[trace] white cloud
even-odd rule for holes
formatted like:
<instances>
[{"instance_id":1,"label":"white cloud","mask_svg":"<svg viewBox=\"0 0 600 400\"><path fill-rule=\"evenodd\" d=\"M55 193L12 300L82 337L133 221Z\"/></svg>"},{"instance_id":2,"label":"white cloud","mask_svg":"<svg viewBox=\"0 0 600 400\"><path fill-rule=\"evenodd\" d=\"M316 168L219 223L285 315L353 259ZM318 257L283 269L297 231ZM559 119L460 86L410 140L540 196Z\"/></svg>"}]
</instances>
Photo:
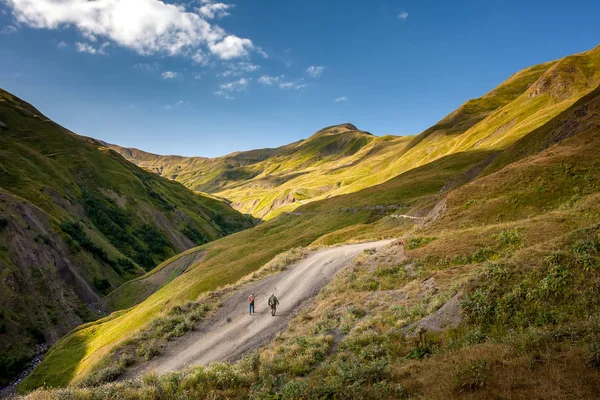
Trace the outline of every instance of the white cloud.
<instances>
[{"instance_id":1,"label":"white cloud","mask_svg":"<svg viewBox=\"0 0 600 400\"><path fill-rule=\"evenodd\" d=\"M323 73L325 68L324 66L310 66L306 71L312 78L316 78L320 77Z\"/></svg>"},{"instance_id":2,"label":"white cloud","mask_svg":"<svg viewBox=\"0 0 600 400\"><path fill-rule=\"evenodd\" d=\"M202 3L203 4L198 10L199 14L203 16L208 19L220 18L231 15L228 10L234 6L228 4L220 3L216 3L212 1L203 0Z\"/></svg>"},{"instance_id":3,"label":"white cloud","mask_svg":"<svg viewBox=\"0 0 600 400\"><path fill-rule=\"evenodd\" d=\"M222 97L228 100L232 100L236 97L234 97L228 93L222 90L219 90L214 92L215 95Z\"/></svg>"},{"instance_id":4,"label":"white cloud","mask_svg":"<svg viewBox=\"0 0 600 400\"><path fill-rule=\"evenodd\" d=\"M94 47L94 46L87 43L77 42L75 43L77 51L94 55L106 55L105 48L109 46L110 45L107 41L98 47Z\"/></svg>"},{"instance_id":5,"label":"white cloud","mask_svg":"<svg viewBox=\"0 0 600 400\"><path fill-rule=\"evenodd\" d=\"M170 71L166 71L161 74L163 80L166 80L177 79L181 77L181 74L177 72Z\"/></svg>"},{"instance_id":6,"label":"white cloud","mask_svg":"<svg viewBox=\"0 0 600 400\"><path fill-rule=\"evenodd\" d=\"M215 95L222 97L229 100L234 100L233 92L238 92L242 91L246 89L249 83L249 79L245 78L241 78L237 80L221 84L219 87L219 90L214 92Z\"/></svg>"},{"instance_id":7,"label":"white cloud","mask_svg":"<svg viewBox=\"0 0 600 400\"><path fill-rule=\"evenodd\" d=\"M227 32L218 26L208 22L204 14L187 11L184 6L165 3L160 0L97 0L93 1L83 0L3 0L11 7L18 22L35 28L56 29L72 26L91 42L93 38L105 38L119 45L133 50L142 55L154 54L194 56L194 51L205 45L213 55L227 60L239 57L245 57L254 46L251 40L240 38ZM210 1L203 4L212 6L214 11L218 14L214 7L217 3Z\"/></svg>"},{"instance_id":8,"label":"white cloud","mask_svg":"<svg viewBox=\"0 0 600 400\"><path fill-rule=\"evenodd\" d=\"M62 49L63 48L69 47L68 46L67 42L61 41L57 43L57 47Z\"/></svg>"},{"instance_id":9,"label":"white cloud","mask_svg":"<svg viewBox=\"0 0 600 400\"><path fill-rule=\"evenodd\" d=\"M347 101L348 99L348 98L344 96L340 96L342 97L339 97L333 100L336 102L340 102Z\"/></svg>"},{"instance_id":10,"label":"white cloud","mask_svg":"<svg viewBox=\"0 0 600 400\"><path fill-rule=\"evenodd\" d=\"M274 76L264 75L259 78L258 82L264 85L266 85L270 86L280 82L284 77L283 75L279 76Z\"/></svg>"},{"instance_id":11,"label":"white cloud","mask_svg":"<svg viewBox=\"0 0 600 400\"><path fill-rule=\"evenodd\" d=\"M17 32L18 30L15 26L9 25L8 26L4 26L0 31L0 35L1 34L9 35Z\"/></svg>"},{"instance_id":12,"label":"white cloud","mask_svg":"<svg viewBox=\"0 0 600 400\"><path fill-rule=\"evenodd\" d=\"M258 82L264 85L270 86L277 85L282 89L291 89L298 90L303 88L307 86L303 79L298 80L294 81L286 80L284 75L276 76L263 75L259 78Z\"/></svg>"},{"instance_id":13,"label":"white cloud","mask_svg":"<svg viewBox=\"0 0 600 400\"><path fill-rule=\"evenodd\" d=\"M202 78L203 77L199 74L197 74L194 76L194 80L201 80Z\"/></svg>"},{"instance_id":14,"label":"white cloud","mask_svg":"<svg viewBox=\"0 0 600 400\"><path fill-rule=\"evenodd\" d=\"M226 66L227 70L217 74L217 77L221 77L240 76L246 73L254 72L260 69L260 66L252 63L246 62L240 62L236 63L231 63Z\"/></svg>"},{"instance_id":15,"label":"white cloud","mask_svg":"<svg viewBox=\"0 0 600 400\"><path fill-rule=\"evenodd\" d=\"M256 47L256 52L264 58L264 59L268 59L269 57L268 53L265 51L260 47Z\"/></svg>"},{"instance_id":16,"label":"white cloud","mask_svg":"<svg viewBox=\"0 0 600 400\"><path fill-rule=\"evenodd\" d=\"M298 90L302 89L308 85L306 84L301 81L294 82L290 81L285 81L287 82L283 82L279 83L279 87L282 89L291 89Z\"/></svg>"},{"instance_id":17,"label":"white cloud","mask_svg":"<svg viewBox=\"0 0 600 400\"><path fill-rule=\"evenodd\" d=\"M225 60L229 60L235 58L247 57L249 53L254 47L252 41L248 39L243 39L233 35L229 35L219 42L208 43L208 46L211 52L220 58Z\"/></svg>"},{"instance_id":18,"label":"white cloud","mask_svg":"<svg viewBox=\"0 0 600 400\"><path fill-rule=\"evenodd\" d=\"M197 49L191 56L191 58L194 64L204 66L208 64L210 58L206 53L201 50Z\"/></svg>"},{"instance_id":19,"label":"white cloud","mask_svg":"<svg viewBox=\"0 0 600 400\"><path fill-rule=\"evenodd\" d=\"M245 78L241 78L238 80L226 83L224 83L219 86L221 90L228 91L240 91L244 89L248 86L249 82L249 79Z\"/></svg>"},{"instance_id":20,"label":"white cloud","mask_svg":"<svg viewBox=\"0 0 600 400\"><path fill-rule=\"evenodd\" d=\"M87 32L83 31L85 32L82 32L82 36L87 40L94 43L98 40L94 34Z\"/></svg>"},{"instance_id":21,"label":"white cloud","mask_svg":"<svg viewBox=\"0 0 600 400\"><path fill-rule=\"evenodd\" d=\"M398 17L399 19L404 21L405 19L406 21L409 15L407 12L403 12L398 15Z\"/></svg>"}]
</instances>

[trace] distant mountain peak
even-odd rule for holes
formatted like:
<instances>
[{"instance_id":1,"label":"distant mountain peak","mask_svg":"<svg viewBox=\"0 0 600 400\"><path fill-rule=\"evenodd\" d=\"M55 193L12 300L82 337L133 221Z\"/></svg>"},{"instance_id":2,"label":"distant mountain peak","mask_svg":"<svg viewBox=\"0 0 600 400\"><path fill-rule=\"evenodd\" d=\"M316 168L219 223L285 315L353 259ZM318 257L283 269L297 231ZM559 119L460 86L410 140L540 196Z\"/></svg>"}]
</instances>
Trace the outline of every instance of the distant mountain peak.
<instances>
[{"instance_id":1,"label":"distant mountain peak","mask_svg":"<svg viewBox=\"0 0 600 400\"><path fill-rule=\"evenodd\" d=\"M317 132L316 134L321 134L325 133L332 134L340 133L350 131L359 131L359 129L354 125L350 123L342 123L344 124L335 125L324 128Z\"/></svg>"}]
</instances>

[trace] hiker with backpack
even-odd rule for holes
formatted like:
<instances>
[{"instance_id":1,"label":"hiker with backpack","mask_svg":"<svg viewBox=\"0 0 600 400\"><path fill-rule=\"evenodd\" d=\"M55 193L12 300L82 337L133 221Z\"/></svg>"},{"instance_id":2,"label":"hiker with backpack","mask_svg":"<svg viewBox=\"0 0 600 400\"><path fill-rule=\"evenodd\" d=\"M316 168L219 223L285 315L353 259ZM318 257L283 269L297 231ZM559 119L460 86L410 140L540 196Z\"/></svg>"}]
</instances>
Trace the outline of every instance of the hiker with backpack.
<instances>
[{"instance_id":1,"label":"hiker with backpack","mask_svg":"<svg viewBox=\"0 0 600 400\"><path fill-rule=\"evenodd\" d=\"M268 300L268 304L270 307L272 316L275 316L276 310L277 305L279 305L279 302L276 296L272 293Z\"/></svg>"},{"instance_id":2,"label":"hiker with backpack","mask_svg":"<svg viewBox=\"0 0 600 400\"><path fill-rule=\"evenodd\" d=\"M254 312L255 298L254 292L250 292L252 293L248 296L249 308L249 313L251 316Z\"/></svg>"}]
</instances>

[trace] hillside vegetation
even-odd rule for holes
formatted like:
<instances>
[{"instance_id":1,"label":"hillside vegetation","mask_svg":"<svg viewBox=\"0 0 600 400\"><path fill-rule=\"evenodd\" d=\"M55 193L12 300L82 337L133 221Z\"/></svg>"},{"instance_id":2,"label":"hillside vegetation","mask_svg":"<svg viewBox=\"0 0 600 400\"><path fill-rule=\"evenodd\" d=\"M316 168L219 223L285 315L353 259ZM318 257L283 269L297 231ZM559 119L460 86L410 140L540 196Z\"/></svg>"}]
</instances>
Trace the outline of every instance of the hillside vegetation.
<instances>
[{"instance_id":1,"label":"hillside vegetation","mask_svg":"<svg viewBox=\"0 0 600 400\"><path fill-rule=\"evenodd\" d=\"M98 142L77 136L51 121L30 105L0 89L0 225L0 385L6 383L8 378L18 372L43 344L54 342L77 325L98 318L104 312L96 304L102 297L129 280L141 276L164 260L185 250L251 226L251 221L221 201L192 192L181 185L156 176L133 165Z\"/></svg>"},{"instance_id":2,"label":"hillside vegetation","mask_svg":"<svg viewBox=\"0 0 600 400\"><path fill-rule=\"evenodd\" d=\"M339 159L345 162L362 153L361 162L339 169L350 180L322 198L318 196L282 208L280 214L257 226L201 246L202 260L152 293L137 296L137 289L116 291L111 302L138 305L79 328L58 342L19 388L23 393L44 386L69 388L37 391L29 395L30 399L55 398L279 398L427 398L596 398L600 387L600 163L600 48L521 71L481 98L469 101L435 126L414 138L372 138L357 152ZM384 238L400 238L399 242L380 252L367 251L318 294L314 302L296 316L288 329L258 351L236 363L199 367L158 377L150 375L141 380L106 384L118 378L131 364L142 363L163 351L174 337L160 334L164 326L181 336L219 302L210 293L254 273L279 253L296 248ZM323 131L338 139L351 129L347 125ZM278 193L290 181L271 189ZM370 157L374 167L364 173ZM249 186L257 177L246 177ZM308 179L312 171L296 179ZM319 183L330 178L325 172Z\"/></svg>"},{"instance_id":3,"label":"hillside vegetation","mask_svg":"<svg viewBox=\"0 0 600 400\"><path fill-rule=\"evenodd\" d=\"M381 183L403 172L453 153L478 150L493 151L504 149L571 106L577 100L594 89L600 81L600 72L597 67L600 60L600 48L533 67L516 73L492 91L479 98L468 101L437 124L416 137L375 137L348 124L325 128L307 139L278 148L236 153L215 159L196 157L160 156L133 149L109 145L129 160L146 169L179 182L192 189L211 193L231 201L234 208L263 219L270 219L284 212L290 212L308 202L356 191Z\"/></svg>"}]
</instances>

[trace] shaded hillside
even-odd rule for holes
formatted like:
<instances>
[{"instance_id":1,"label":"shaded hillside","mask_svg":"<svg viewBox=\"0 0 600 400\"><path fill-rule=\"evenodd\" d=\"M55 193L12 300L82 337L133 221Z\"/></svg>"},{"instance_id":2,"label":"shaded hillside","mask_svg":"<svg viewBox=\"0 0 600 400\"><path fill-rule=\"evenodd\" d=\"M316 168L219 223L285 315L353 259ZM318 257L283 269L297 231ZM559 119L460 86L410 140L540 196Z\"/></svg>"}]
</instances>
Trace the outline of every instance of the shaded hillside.
<instances>
[{"instance_id":1,"label":"shaded hillside","mask_svg":"<svg viewBox=\"0 0 600 400\"><path fill-rule=\"evenodd\" d=\"M209 192L229 200L235 208L263 219L270 219L284 212L289 212L306 203L363 189L383 182L403 172L456 152L480 151L497 151L509 147L533 130L545 124L595 88L600 82L600 46L590 51L528 68L516 73L493 90L479 98L470 100L432 127L415 137L374 137L357 130L350 124L326 128L305 140L275 149L268 149L237 153L215 159L155 155L111 145L128 159L146 169L182 183L189 188Z\"/></svg>"},{"instance_id":2,"label":"shaded hillside","mask_svg":"<svg viewBox=\"0 0 600 400\"><path fill-rule=\"evenodd\" d=\"M123 372L114 366L119 359L142 364L149 345L158 353L168 345L169 336L161 335L160 327L172 322L185 335L185 322L197 308L212 304L203 294L253 273L276 255L292 247L329 244L385 237L401 237L404 245L379 253L366 252L325 288L276 340L238 363L197 368L160 377L95 387L36 392L31 398L68 398L157 396L164 398L220 396L232 398L425 398L429 399L502 397L507 399L596 398L600 384L600 320L600 161L600 90L595 88L541 125L526 120L522 122L533 127L504 149L459 151L422 164L376 186L297 207L294 213L279 216L256 227L204 245L204 260L133 308L74 331L55 346L41 364L20 388L25 391L42 385L63 386L72 383L101 384L112 380ZM422 220L408 219L403 215L420 216Z\"/></svg>"},{"instance_id":3,"label":"shaded hillside","mask_svg":"<svg viewBox=\"0 0 600 400\"><path fill-rule=\"evenodd\" d=\"M99 312L93 305L105 295L129 280L144 274L165 259L190 248L251 226L251 221L220 201L190 191L181 185L156 176L137 167L95 141L77 136L49 120L33 107L8 93L0 90L0 375L0 385L32 357L38 345L54 342L74 327L84 322L97 318Z\"/></svg>"}]
</instances>

